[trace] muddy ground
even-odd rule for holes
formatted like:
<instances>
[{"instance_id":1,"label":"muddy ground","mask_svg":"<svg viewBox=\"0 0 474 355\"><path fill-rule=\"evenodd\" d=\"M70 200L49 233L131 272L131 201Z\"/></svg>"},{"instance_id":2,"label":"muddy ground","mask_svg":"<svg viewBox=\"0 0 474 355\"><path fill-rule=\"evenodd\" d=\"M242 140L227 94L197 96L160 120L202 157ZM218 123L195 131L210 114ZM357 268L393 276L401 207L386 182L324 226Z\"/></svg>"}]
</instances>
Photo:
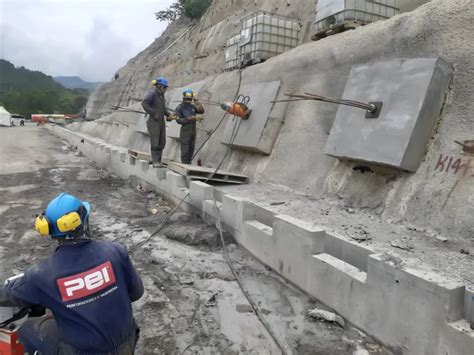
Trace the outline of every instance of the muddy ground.
<instances>
[{"instance_id":1,"label":"muddy ground","mask_svg":"<svg viewBox=\"0 0 474 355\"><path fill-rule=\"evenodd\" d=\"M67 191L92 204L91 221L95 238L119 242L128 248L145 284L146 294L135 305L135 314L141 329L141 336L136 354L276 354L280 352L248 304L223 257L218 231L213 227L206 225L199 217L180 212L175 213L162 231L141 247L134 247L148 238L172 207L153 192L139 190L134 182L121 180L100 169L42 128L28 126L23 128L0 128L0 233L0 280L20 272L54 251L55 242L37 235L33 228L34 216L44 210L48 202L60 192ZM283 280L234 244L230 236L226 236L228 250L233 263L249 293L262 310L266 320L289 354L389 354L363 333L347 324L344 330L338 325L311 320L307 315L308 310L316 307L328 309Z\"/></svg>"}]
</instances>

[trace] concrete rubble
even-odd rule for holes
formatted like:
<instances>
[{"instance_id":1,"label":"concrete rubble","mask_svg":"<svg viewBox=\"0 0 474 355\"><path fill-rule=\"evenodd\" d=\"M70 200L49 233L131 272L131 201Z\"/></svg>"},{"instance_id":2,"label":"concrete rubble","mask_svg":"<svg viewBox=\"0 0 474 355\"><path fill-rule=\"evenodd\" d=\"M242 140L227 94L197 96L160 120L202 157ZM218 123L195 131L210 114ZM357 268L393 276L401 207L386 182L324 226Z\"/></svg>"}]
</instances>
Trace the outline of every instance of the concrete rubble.
<instances>
[{"instance_id":1,"label":"concrete rubble","mask_svg":"<svg viewBox=\"0 0 474 355\"><path fill-rule=\"evenodd\" d=\"M329 322L332 322L337 324L343 328L345 327L345 322L343 318L335 313L320 309L312 309L308 311L308 316L317 320L321 320Z\"/></svg>"}]
</instances>

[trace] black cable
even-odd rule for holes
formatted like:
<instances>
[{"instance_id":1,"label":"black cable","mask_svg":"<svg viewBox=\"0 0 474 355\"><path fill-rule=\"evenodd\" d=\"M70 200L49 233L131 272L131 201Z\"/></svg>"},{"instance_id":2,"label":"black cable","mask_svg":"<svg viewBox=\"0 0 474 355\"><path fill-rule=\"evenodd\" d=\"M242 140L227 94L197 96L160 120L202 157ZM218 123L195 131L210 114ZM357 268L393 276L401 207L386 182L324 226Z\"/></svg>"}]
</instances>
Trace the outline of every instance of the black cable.
<instances>
[{"instance_id":1,"label":"black cable","mask_svg":"<svg viewBox=\"0 0 474 355\"><path fill-rule=\"evenodd\" d=\"M200 151L218 129L228 114L227 110L220 120L217 125L211 132L211 133L198 148L193 155L192 159L194 159ZM233 101L234 101L238 98L242 80L242 71L240 68L238 71L239 77L238 84L235 96Z\"/></svg>"},{"instance_id":2,"label":"black cable","mask_svg":"<svg viewBox=\"0 0 474 355\"><path fill-rule=\"evenodd\" d=\"M274 342L279 348L283 355L288 354L284 346L280 342L278 338L271 328L271 327L265 319L263 314L261 310L253 300L251 296L244 286L238 274L234 268L226 247L225 240L223 235L220 214L219 210L218 210L216 201L214 198L214 205L215 211L217 218L217 228L219 232L225 259L232 273L244 295L251 306L257 317L260 321Z\"/></svg>"}]
</instances>

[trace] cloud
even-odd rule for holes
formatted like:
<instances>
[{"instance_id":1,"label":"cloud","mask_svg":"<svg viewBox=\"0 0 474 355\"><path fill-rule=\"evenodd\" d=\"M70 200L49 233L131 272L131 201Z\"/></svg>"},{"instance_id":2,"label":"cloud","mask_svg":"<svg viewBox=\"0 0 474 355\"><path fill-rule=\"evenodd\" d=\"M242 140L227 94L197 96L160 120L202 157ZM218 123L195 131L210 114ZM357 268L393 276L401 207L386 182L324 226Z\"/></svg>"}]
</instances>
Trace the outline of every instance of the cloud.
<instances>
[{"instance_id":1,"label":"cloud","mask_svg":"<svg viewBox=\"0 0 474 355\"><path fill-rule=\"evenodd\" d=\"M0 0L0 57L8 60L19 66L24 66L33 70L39 70L51 75L77 75L88 81L108 81L121 66L152 42L165 29L166 25L155 20L154 12L169 6L174 0L157 1L147 0L134 1L130 0L111 1L107 0L92 1L86 0Z\"/></svg>"}]
</instances>

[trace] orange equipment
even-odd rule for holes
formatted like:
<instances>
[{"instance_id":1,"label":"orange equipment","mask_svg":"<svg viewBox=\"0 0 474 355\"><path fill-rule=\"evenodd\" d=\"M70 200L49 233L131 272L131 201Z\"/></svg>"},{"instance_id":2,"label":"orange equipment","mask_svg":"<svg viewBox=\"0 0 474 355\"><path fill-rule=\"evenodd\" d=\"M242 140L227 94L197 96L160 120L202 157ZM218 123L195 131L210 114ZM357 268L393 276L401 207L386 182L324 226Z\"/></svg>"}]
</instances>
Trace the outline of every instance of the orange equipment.
<instances>
[{"instance_id":1,"label":"orange equipment","mask_svg":"<svg viewBox=\"0 0 474 355\"><path fill-rule=\"evenodd\" d=\"M221 108L228 112L230 114L234 115L243 119L247 119L249 118L252 111L252 110L247 107L249 100L250 102L250 97L242 95L239 95L236 101L234 102L224 102L221 106Z\"/></svg>"}]
</instances>

